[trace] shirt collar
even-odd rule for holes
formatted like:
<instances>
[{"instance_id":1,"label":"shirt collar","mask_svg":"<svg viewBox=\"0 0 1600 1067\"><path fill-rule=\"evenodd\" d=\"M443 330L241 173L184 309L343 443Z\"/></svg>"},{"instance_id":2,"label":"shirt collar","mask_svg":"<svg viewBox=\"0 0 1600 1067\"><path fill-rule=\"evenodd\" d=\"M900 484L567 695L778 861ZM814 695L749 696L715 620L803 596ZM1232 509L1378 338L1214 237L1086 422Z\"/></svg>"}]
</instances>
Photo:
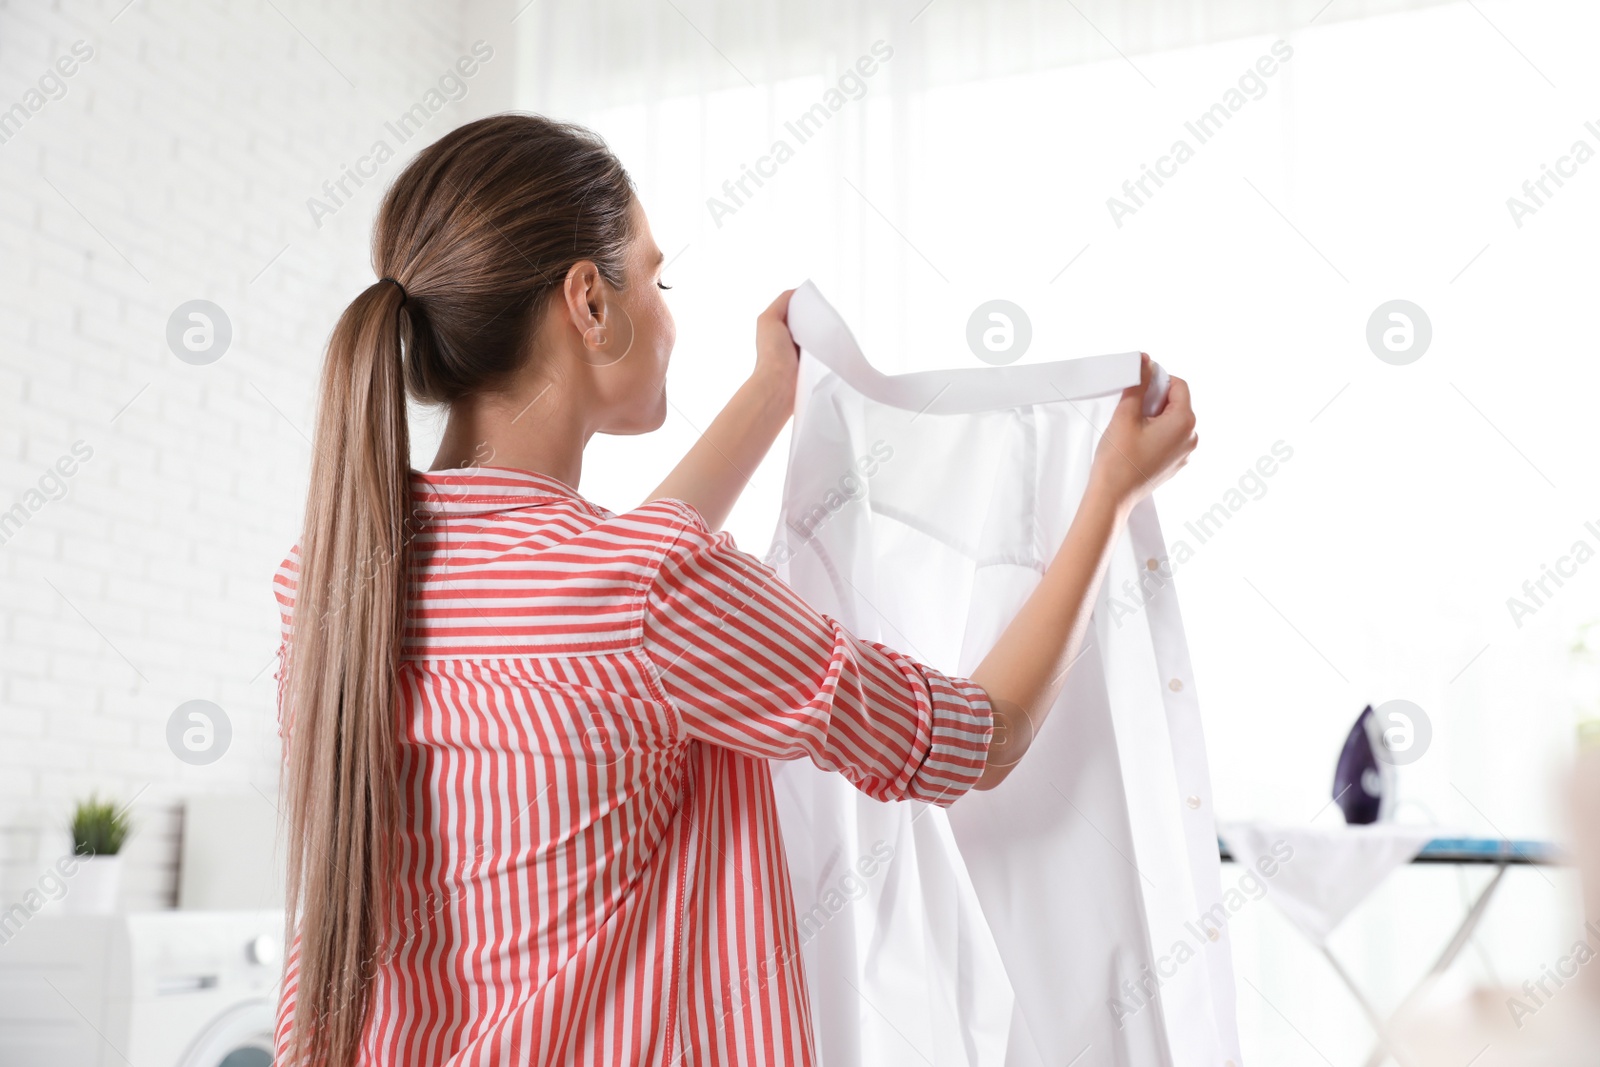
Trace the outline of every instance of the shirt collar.
<instances>
[{"instance_id":1,"label":"shirt collar","mask_svg":"<svg viewBox=\"0 0 1600 1067\"><path fill-rule=\"evenodd\" d=\"M433 513L459 515L485 514L553 500L571 501L601 518L610 517L611 513L583 498L579 492L559 479L539 472L503 467L483 466L412 472L412 486L415 506Z\"/></svg>"}]
</instances>

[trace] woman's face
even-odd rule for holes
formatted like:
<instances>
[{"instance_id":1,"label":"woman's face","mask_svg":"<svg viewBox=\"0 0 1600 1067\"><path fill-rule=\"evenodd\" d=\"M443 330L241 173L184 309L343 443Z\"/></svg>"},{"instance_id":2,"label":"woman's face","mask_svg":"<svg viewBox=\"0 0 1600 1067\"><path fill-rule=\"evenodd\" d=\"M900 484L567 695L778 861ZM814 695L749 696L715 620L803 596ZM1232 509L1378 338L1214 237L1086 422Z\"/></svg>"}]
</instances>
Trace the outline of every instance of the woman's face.
<instances>
[{"instance_id":1,"label":"woman's face","mask_svg":"<svg viewBox=\"0 0 1600 1067\"><path fill-rule=\"evenodd\" d=\"M586 360L594 368L593 379L604 415L597 432L616 434L639 434L661 427L666 417L665 375L675 339L675 325L664 298L661 275L665 264L664 255L655 242L642 206L636 198L633 204L634 234L626 256L623 289L608 289L608 321L601 334L594 335L602 342L586 349Z\"/></svg>"}]
</instances>

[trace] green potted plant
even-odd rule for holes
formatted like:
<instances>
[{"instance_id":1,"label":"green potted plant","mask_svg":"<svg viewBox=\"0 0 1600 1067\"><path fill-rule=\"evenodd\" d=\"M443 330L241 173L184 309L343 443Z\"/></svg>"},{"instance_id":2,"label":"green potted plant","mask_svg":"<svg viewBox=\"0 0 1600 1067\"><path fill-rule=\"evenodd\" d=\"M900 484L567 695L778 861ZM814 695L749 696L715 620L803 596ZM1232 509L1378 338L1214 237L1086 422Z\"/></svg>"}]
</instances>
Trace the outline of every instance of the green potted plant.
<instances>
[{"instance_id":1,"label":"green potted plant","mask_svg":"<svg viewBox=\"0 0 1600 1067\"><path fill-rule=\"evenodd\" d=\"M116 910L122 865L121 849L132 829L128 814L114 803L92 796L76 805L71 825L76 869L62 904L64 910L82 914L108 914Z\"/></svg>"}]
</instances>

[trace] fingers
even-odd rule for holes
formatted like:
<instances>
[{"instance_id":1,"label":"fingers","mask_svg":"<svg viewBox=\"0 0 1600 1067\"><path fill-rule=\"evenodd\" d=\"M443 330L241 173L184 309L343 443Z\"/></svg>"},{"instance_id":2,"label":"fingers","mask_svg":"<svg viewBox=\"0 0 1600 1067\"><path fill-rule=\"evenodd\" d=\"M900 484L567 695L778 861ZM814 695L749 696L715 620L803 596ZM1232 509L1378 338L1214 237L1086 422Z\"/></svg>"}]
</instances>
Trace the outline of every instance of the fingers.
<instances>
[{"instance_id":1,"label":"fingers","mask_svg":"<svg viewBox=\"0 0 1600 1067\"><path fill-rule=\"evenodd\" d=\"M1173 376L1170 380L1167 402L1163 410L1154 418L1171 422L1185 423L1191 427L1194 423L1194 414L1192 408L1192 400L1188 384L1184 378Z\"/></svg>"},{"instance_id":2,"label":"fingers","mask_svg":"<svg viewBox=\"0 0 1600 1067\"><path fill-rule=\"evenodd\" d=\"M774 317L781 321L786 322L787 311L794 289L782 291L769 306L763 314Z\"/></svg>"},{"instance_id":3,"label":"fingers","mask_svg":"<svg viewBox=\"0 0 1600 1067\"><path fill-rule=\"evenodd\" d=\"M1186 380L1182 377L1171 376L1168 394L1168 408L1178 406L1186 410L1190 407L1191 401L1190 389Z\"/></svg>"},{"instance_id":4,"label":"fingers","mask_svg":"<svg viewBox=\"0 0 1600 1067\"><path fill-rule=\"evenodd\" d=\"M1161 413L1149 420L1159 439L1165 442L1162 450L1173 471L1179 469L1198 446L1199 435L1195 430L1196 420L1190 405L1190 395L1187 383L1181 378L1173 376L1167 404Z\"/></svg>"},{"instance_id":5,"label":"fingers","mask_svg":"<svg viewBox=\"0 0 1600 1067\"><path fill-rule=\"evenodd\" d=\"M1140 380L1138 384L1128 386L1121 392L1118 403L1119 408L1130 405L1142 405L1142 399L1146 391L1152 375L1151 360L1147 354L1141 353L1141 359Z\"/></svg>"}]
</instances>

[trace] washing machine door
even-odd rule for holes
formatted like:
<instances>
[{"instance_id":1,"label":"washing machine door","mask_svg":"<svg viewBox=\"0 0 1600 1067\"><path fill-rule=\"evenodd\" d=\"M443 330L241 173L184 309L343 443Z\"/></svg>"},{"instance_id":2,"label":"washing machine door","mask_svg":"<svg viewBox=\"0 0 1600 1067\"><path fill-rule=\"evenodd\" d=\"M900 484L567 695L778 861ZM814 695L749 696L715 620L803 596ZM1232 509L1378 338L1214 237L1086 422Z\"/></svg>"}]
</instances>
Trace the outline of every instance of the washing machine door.
<instances>
[{"instance_id":1,"label":"washing machine door","mask_svg":"<svg viewBox=\"0 0 1600 1067\"><path fill-rule=\"evenodd\" d=\"M273 1056L274 1005L266 1000L252 1000L236 1004L213 1020L185 1054L177 1067L271 1067Z\"/></svg>"}]
</instances>

